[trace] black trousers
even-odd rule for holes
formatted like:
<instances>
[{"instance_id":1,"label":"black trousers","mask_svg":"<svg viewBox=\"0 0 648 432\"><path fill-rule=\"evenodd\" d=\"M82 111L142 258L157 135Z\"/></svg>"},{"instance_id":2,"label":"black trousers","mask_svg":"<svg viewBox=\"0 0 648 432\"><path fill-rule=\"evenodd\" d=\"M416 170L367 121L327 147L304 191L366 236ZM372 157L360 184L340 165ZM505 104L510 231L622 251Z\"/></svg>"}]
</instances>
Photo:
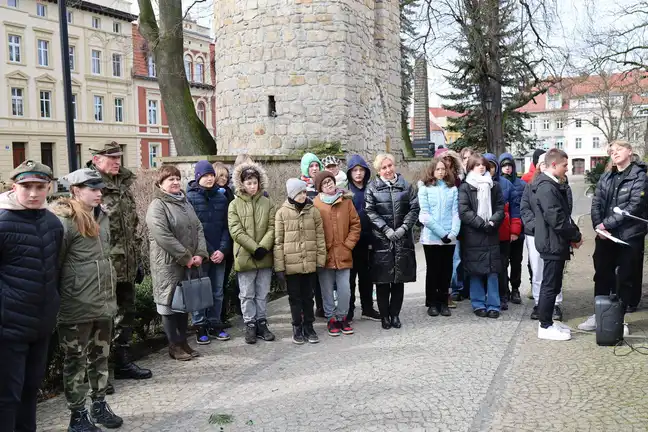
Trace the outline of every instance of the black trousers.
<instances>
[{"instance_id":1,"label":"black trousers","mask_svg":"<svg viewBox=\"0 0 648 432\"><path fill-rule=\"evenodd\" d=\"M353 316L355 308L356 278L358 279L358 287L361 307L363 312L367 312L373 310L373 297L372 299L373 284L370 277L369 266L369 244L361 240L355 247L352 252L353 262L353 267L350 273L350 289L351 293L349 311L349 315Z\"/></svg>"},{"instance_id":2,"label":"black trousers","mask_svg":"<svg viewBox=\"0 0 648 432\"><path fill-rule=\"evenodd\" d=\"M538 311L540 324L544 328L550 327L553 323L552 317L555 305L556 296L562 291L563 273L566 261L562 260L544 260L544 261L543 278L540 290L538 305Z\"/></svg>"},{"instance_id":3,"label":"black trousers","mask_svg":"<svg viewBox=\"0 0 648 432\"><path fill-rule=\"evenodd\" d=\"M616 292L616 283L615 268L619 266L619 275L620 291L618 295L625 305L637 306L641 298L641 289L637 289L638 278L637 273L642 266L643 258L642 254L644 238L640 237L628 240L629 246L618 244L610 240L604 240L597 237L595 241L595 250L593 256L595 274L594 275L595 295L607 295L611 292Z\"/></svg>"},{"instance_id":4,"label":"black trousers","mask_svg":"<svg viewBox=\"0 0 648 432\"><path fill-rule=\"evenodd\" d=\"M379 311L382 317L394 317L399 316L401 310L404 297L404 283L389 283L387 284L376 284L376 288L377 300Z\"/></svg>"},{"instance_id":5,"label":"black trousers","mask_svg":"<svg viewBox=\"0 0 648 432\"><path fill-rule=\"evenodd\" d=\"M448 305L448 288L452 279L453 267L453 260L455 245L424 245L424 250L426 262L426 298L425 303L426 307L434 306L439 307Z\"/></svg>"},{"instance_id":6,"label":"black trousers","mask_svg":"<svg viewBox=\"0 0 648 432\"><path fill-rule=\"evenodd\" d=\"M287 275L286 280L287 290L293 325L297 325L313 323L315 319L313 308L313 291L317 283L317 273L310 273L306 274Z\"/></svg>"},{"instance_id":7,"label":"black trousers","mask_svg":"<svg viewBox=\"0 0 648 432\"><path fill-rule=\"evenodd\" d=\"M36 407L39 390L45 374L50 335L32 343L8 341L0 341L0 432L36 432Z\"/></svg>"},{"instance_id":8,"label":"black trousers","mask_svg":"<svg viewBox=\"0 0 648 432\"><path fill-rule=\"evenodd\" d=\"M642 240L641 245L641 255L637 261L637 267L634 273L633 286L633 297L636 301L636 304L631 304L631 306L637 307L640 301L641 301L643 284L644 255L645 251L645 244Z\"/></svg>"},{"instance_id":9,"label":"black trousers","mask_svg":"<svg viewBox=\"0 0 648 432\"><path fill-rule=\"evenodd\" d=\"M498 278L500 301L503 303L508 302L510 294L508 283L508 265L510 253L511 243L508 241L500 241L500 256L502 267L498 274Z\"/></svg>"},{"instance_id":10,"label":"black trousers","mask_svg":"<svg viewBox=\"0 0 648 432\"><path fill-rule=\"evenodd\" d=\"M240 306L240 302L238 299L238 287L237 278L233 278L233 283L230 287L229 280L234 261L232 254L225 257L225 271L223 289L223 303L221 311L221 322L225 321L231 312L237 313L241 316ZM236 306L234 311L230 311L229 307L234 297L236 299L234 303Z\"/></svg>"},{"instance_id":11,"label":"black trousers","mask_svg":"<svg viewBox=\"0 0 648 432\"><path fill-rule=\"evenodd\" d=\"M518 291L521 285L522 265L524 245L524 237L522 234L516 241L510 242L510 255L509 259L510 267L510 286L512 290Z\"/></svg>"}]
</instances>

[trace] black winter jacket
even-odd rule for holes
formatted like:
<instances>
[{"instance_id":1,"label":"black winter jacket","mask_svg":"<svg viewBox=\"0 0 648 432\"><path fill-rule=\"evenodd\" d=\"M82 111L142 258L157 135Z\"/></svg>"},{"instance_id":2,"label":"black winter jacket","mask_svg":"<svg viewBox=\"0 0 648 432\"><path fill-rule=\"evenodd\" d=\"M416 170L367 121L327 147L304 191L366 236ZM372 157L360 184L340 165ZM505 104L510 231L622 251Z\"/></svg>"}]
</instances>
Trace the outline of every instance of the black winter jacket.
<instances>
[{"instance_id":1,"label":"black winter jacket","mask_svg":"<svg viewBox=\"0 0 648 432\"><path fill-rule=\"evenodd\" d=\"M461 245L461 258L464 269L469 275L484 275L492 273L498 273L502 267L500 253L499 228L505 217L505 202L499 183L494 180L491 190L491 201L492 215L490 219L494 224L492 227L477 214L478 207L477 188L464 181L459 188L459 213L461 221L460 239Z\"/></svg>"},{"instance_id":2,"label":"black winter jacket","mask_svg":"<svg viewBox=\"0 0 648 432\"><path fill-rule=\"evenodd\" d=\"M365 207L366 213L372 225L372 249L370 253L370 273L373 282L379 284L415 282L416 278L416 260L412 230L418 219L420 209L417 194L414 188L405 181L399 173L396 183L392 187L378 177L367 185L365 195ZM389 227L395 231L400 227L404 227L407 232L402 238L394 242L390 241L384 233Z\"/></svg>"},{"instance_id":3,"label":"black winter jacket","mask_svg":"<svg viewBox=\"0 0 648 432\"><path fill-rule=\"evenodd\" d=\"M642 163L633 163L626 169L630 170L620 184L617 190L614 189L616 169L612 172L604 173L597 184L595 194L592 200L591 217L594 229L601 223L614 236L623 240L628 240L635 237L646 235L646 224L614 213L613 208L617 206L635 216L646 218L646 199L645 195L647 186L646 177L647 166Z\"/></svg>"},{"instance_id":4,"label":"black winter jacket","mask_svg":"<svg viewBox=\"0 0 648 432\"><path fill-rule=\"evenodd\" d=\"M534 193L532 192L531 183L525 185L525 188L522 196L521 205L521 216L523 223L525 235L534 236L535 228L535 216L537 209ZM573 209L573 200L571 187L567 186L567 196L569 211L569 215L571 216Z\"/></svg>"},{"instance_id":5,"label":"black winter jacket","mask_svg":"<svg viewBox=\"0 0 648 432\"><path fill-rule=\"evenodd\" d=\"M57 217L48 210L10 210L0 205L0 341L19 341L23 343L30 343L51 335L54 330L60 303L59 290L59 252L63 236L63 226Z\"/></svg>"},{"instance_id":6,"label":"black winter jacket","mask_svg":"<svg viewBox=\"0 0 648 432\"><path fill-rule=\"evenodd\" d=\"M531 186L531 191L534 195L536 208L535 214L536 218L535 227L535 246L542 259L551 260L570 260L571 243L581 241L581 234L578 228L571 218L571 210L569 206L568 195L569 184L565 183L558 183L544 173L538 176Z\"/></svg>"}]
</instances>

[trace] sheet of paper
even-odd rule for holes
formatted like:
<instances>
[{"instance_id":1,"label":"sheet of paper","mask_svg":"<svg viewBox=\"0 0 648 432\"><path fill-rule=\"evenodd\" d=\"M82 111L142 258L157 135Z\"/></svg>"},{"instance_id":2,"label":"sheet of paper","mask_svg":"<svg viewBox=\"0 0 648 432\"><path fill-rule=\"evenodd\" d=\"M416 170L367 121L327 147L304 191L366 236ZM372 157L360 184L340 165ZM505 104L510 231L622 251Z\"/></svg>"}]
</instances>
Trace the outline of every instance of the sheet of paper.
<instances>
[{"instance_id":1,"label":"sheet of paper","mask_svg":"<svg viewBox=\"0 0 648 432\"><path fill-rule=\"evenodd\" d=\"M602 236L619 244L629 245L629 244L613 236L602 230L598 229L596 229L596 232Z\"/></svg>"}]
</instances>

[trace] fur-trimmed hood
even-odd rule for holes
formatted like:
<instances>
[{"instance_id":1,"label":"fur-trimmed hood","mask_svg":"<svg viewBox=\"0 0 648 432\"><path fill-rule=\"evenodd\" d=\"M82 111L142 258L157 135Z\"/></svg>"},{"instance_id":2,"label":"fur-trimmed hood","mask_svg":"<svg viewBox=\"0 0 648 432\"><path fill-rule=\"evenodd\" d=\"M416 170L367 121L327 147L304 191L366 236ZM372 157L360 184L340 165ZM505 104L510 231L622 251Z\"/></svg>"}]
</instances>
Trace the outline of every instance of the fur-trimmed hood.
<instances>
[{"instance_id":1,"label":"fur-trimmed hood","mask_svg":"<svg viewBox=\"0 0 648 432\"><path fill-rule=\"evenodd\" d=\"M259 175L259 189L257 193L263 193L267 189L269 182L268 177L266 172L261 165L257 163L252 162L250 163L243 163L235 167L232 176L232 181L235 187L236 193L238 195L244 194L244 188L243 183L241 179L241 174L246 170L251 169L256 171Z\"/></svg>"}]
</instances>

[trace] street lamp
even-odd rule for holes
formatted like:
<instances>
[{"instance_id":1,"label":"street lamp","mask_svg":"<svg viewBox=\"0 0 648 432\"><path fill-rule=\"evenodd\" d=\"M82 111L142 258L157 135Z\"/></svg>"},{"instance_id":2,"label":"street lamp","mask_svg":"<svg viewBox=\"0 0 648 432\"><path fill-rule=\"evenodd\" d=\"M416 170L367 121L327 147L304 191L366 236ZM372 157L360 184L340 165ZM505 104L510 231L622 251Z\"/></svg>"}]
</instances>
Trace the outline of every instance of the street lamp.
<instances>
[{"instance_id":1,"label":"street lamp","mask_svg":"<svg viewBox=\"0 0 648 432\"><path fill-rule=\"evenodd\" d=\"M489 95L485 100L484 102L485 104L486 110L490 112L492 108L492 100Z\"/></svg>"},{"instance_id":2,"label":"street lamp","mask_svg":"<svg viewBox=\"0 0 648 432\"><path fill-rule=\"evenodd\" d=\"M63 82L66 126L66 132L68 156L68 168L70 172L78 169L75 139L73 112L69 49L68 31L67 10L66 0L58 0L60 41L61 45L61 54L63 74Z\"/></svg>"}]
</instances>

